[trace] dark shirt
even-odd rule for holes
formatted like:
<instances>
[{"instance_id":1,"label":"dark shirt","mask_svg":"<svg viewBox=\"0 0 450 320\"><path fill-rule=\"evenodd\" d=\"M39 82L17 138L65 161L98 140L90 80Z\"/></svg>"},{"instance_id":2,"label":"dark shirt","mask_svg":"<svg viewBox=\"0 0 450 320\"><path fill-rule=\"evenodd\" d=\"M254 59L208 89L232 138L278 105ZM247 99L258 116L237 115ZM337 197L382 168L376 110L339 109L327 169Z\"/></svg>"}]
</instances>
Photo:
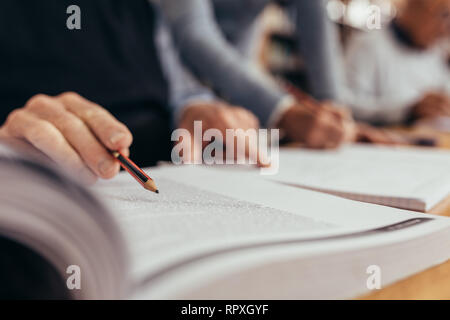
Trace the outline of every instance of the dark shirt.
<instances>
[{"instance_id":1,"label":"dark shirt","mask_svg":"<svg viewBox=\"0 0 450 320\"><path fill-rule=\"evenodd\" d=\"M55 95L67 91L75 91L88 99L96 102L120 116L126 116L137 108L164 108L167 100L167 87L160 65L154 42L155 20L154 13L147 0L0 0L0 124L4 121L8 113L15 108L22 107L31 96L40 93ZM66 25L67 18L71 15L65 12L70 5L78 5L81 9L81 30L69 30Z\"/></svg>"},{"instance_id":2,"label":"dark shirt","mask_svg":"<svg viewBox=\"0 0 450 320\"><path fill-rule=\"evenodd\" d=\"M171 145L170 138L170 114L166 108L168 99L167 84L162 72L155 44L155 12L146 0L0 0L0 126L12 110L23 106L29 98L38 93L53 95L68 91L73 91L101 105L110 111L122 122L129 127L134 137L131 153L133 158L139 165L145 166L154 165L156 161L169 159ZM81 30L69 30L66 23L71 14L67 14L67 8L71 5L78 5L81 10Z\"/></svg>"}]
</instances>

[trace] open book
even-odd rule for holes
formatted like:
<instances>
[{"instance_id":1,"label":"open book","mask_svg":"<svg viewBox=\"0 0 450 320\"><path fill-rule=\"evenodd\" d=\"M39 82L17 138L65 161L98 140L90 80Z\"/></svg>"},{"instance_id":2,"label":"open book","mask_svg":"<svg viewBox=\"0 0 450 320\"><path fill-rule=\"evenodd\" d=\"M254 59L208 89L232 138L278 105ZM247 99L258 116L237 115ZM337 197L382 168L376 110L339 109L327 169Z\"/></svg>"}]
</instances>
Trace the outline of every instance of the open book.
<instances>
[{"instance_id":1,"label":"open book","mask_svg":"<svg viewBox=\"0 0 450 320\"><path fill-rule=\"evenodd\" d=\"M281 182L303 188L327 193L344 197L349 199L417 211L426 212L450 196L450 151L432 150L424 148L393 147L353 145L335 151L288 150L284 149L280 153L279 174L269 178Z\"/></svg>"},{"instance_id":2,"label":"open book","mask_svg":"<svg viewBox=\"0 0 450 320\"><path fill-rule=\"evenodd\" d=\"M9 181L0 185L0 245L4 259L0 260L2 280L1 295L22 297L94 299L98 298L153 299L203 298L208 299L273 299L352 298L368 292L377 285L368 273L378 269L379 283L382 287L450 259L450 219L357 202L284 185L263 179L256 179L252 172L191 166L167 167L150 170L160 189L159 195L144 190L128 174L122 174L112 181L103 182L89 191L42 164L4 156L0 161L0 181ZM74 270L79 270L80 286L76 286Z\"/></svg>"}]
</instances>

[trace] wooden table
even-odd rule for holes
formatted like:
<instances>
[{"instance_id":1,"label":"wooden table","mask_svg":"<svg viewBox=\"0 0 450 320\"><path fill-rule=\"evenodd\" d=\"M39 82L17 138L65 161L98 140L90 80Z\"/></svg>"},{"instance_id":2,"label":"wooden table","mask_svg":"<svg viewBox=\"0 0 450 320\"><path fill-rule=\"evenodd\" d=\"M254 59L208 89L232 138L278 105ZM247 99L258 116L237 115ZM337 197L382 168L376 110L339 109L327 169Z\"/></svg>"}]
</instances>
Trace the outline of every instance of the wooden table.
<instances>
[{"instance_id":1,"label":"wooden table","mask_svg":"<svg viewBox=\"0 0 450 320\"><path fill-rule=\"evenodd\" d=\"M450 260L445 263L429 269L377 291L360 298L361 299L442 299L450 299ZM439 148L450 148L450 134L440 134L432 132L427 129L420 129L412 131L414 134L421 133L430 133L436 135L439 139ZM449 197L428 213L450 217L450 197ZM449 169L450 171L450 162Z\"/></svg>"}]
</instances>

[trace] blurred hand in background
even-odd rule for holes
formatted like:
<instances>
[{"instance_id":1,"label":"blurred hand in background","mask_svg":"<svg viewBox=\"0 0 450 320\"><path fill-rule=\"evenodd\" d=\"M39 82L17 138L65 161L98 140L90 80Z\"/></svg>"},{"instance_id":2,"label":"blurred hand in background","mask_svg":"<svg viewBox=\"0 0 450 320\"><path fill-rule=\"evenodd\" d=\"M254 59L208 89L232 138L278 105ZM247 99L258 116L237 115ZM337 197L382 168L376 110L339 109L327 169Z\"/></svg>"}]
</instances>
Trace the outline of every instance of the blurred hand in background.
<instances>
[{"instance_id":1,"label":"blurred hand in background","mask_svg":"<svg viewBox=\"0 0 450 320\"><path fill-rule=\"evenodd\" d=\"M413 108L412 113L412 119L416 120L428 118L443 117L450 117L450 97L444 93L434 92L426 94Z\"/></svg>"},{"instance_id":2,"label":"blurred hand in background","mask_svg":"<svg viewBox=\"0 0 450 320\"><path fill-rule=\"evenodd\" d=\"M337 148L342 144L353 140L355 133L355 125L350 112L344 108L337 107L333 104L328 102L324 103L302 100L302 102L295 103L284 113L278 125L280 129L284 132L285 136L289 141L303 143L307 148L324 149Z\"/></svg>"},{"instance_id":3,"label":"blurred hand in background","mask_svg":"<svg viewBox=\"0 0 450 320\"><path fill-rule=\"evenodd\" d=\"M391 131L381 128L374 127L368 124L362 123L358 123L356 126L355 142L376 144L393 145L410 145L411 141L404 136L395 132Z\"/></svg>"},{"instance_id":4,"label":"blurred hand in background","mask_svg":"<svg viewBox=\"0 0 450 320\"><path fill-rule=\"evenodd\" d=\"M210 129L215 129L219 130L223 137L224 156L225 158L227 148L234 148L235 161L237 160L238 152L236 152L237 144L237 139L246 139L245 148L245 156L249 157L250 154L257 153L257 166L264 166L261 155L258 149L258 142L238 136L242 133L235 131L236 135L234 141L229 141L226 139L226 129L241 129L245 131L249 129L259 130L259 122L255 115L246 109L218 101L212 102L201 102L193 103L185 107L180 119L178 128L187 129L190 133L192 138L191 145L192 149L191 156L191 161L193 161L195 156L202 156L197 154L199 150L203 150L211 142L207 141L202 141L202 146L196 145L197 141L194 141L194 121L201 121L202 125L202 137L204 132Z\"/></svg>"}]
</instances>

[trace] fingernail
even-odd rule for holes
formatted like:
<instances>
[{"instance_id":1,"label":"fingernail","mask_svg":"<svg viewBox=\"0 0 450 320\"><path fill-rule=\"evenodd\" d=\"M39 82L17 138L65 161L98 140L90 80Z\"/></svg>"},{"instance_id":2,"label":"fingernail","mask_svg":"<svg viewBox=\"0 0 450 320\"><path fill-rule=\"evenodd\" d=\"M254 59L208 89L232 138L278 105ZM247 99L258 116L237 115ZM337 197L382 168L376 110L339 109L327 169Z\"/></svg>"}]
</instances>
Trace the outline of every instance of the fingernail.
<instances>
[{"instance_id":1,"label":"fingernail","mask_svg":"<svg viewBox=\"0 0 450 320\"><path fill-rule=\"evenodd\" d=\"M110 142L113 144L115 144L121 140L125 137L125 134L122 132L117 132L113 134L112 134L110 138Z\"/></svg>"},{"instance_id":2,"label":"fingernail","mask_svg":"<svg viewBox=\"0 0 450 320\"><path fill-rule=\"evenodd\" d=\"M115 165L115 161L111 159L105 159L99 163L98 168L100 173L105 176L109 174L114 166Z\"/></svg>"}]
</instances>

